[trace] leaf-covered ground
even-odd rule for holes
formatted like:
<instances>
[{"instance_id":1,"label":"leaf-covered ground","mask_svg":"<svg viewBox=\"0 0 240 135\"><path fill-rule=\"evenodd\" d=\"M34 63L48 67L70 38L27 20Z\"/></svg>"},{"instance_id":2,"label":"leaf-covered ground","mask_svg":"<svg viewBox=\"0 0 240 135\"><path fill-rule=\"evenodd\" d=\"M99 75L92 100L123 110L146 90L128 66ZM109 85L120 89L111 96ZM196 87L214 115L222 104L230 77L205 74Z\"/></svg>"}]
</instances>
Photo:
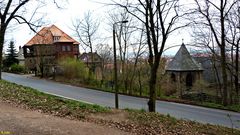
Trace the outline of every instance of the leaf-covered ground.
<instances>
[{"instance_id":1,"label":"leaf-covered ground","mask_svg":"<svg viewBox=\"0 0 240 135\"><path fill-rule=\"evenodd\" d=\"M41 112L51 114L56 116L65 117L78 120L90 122L108 127L116 128L134 134L149 134L182 135L201 135L205 134L214 135L239 135L240 131L238 130L222 127L220 126L206 125L195 122L182 120L178 120L169 116L158 114L160 113L151 113L142 111L132 110L117 110L106 108L96 105L91 105L58 97L45 94L33 89L26 87L14 84L1 80L0 81L0 99L16 105L23 108L37 110Z\"/></svg>"}]
</instances>

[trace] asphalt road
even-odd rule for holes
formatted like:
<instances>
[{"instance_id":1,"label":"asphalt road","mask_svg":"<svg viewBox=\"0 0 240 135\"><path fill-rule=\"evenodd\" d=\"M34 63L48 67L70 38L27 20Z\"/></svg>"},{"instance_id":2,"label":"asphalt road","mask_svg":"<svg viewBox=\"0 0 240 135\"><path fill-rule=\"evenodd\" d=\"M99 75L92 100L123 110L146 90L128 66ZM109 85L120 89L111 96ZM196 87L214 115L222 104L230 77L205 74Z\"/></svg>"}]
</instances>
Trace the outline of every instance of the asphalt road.
<instances>
[{"instance_id":1,"label":"asphalt road","mask_svg":"<svg viewBox=\"0 0 240 135\"><path fill-rule=\"evenodd\" d=\"M114 107L115 100L114 99L114 94L85 88L78 87L62 84L48 80L44 80L29 76L25 75L19 75L7 73L2 73L2 79L18 84L31 87L43 92L67 98L81 101L89 103L96 104L103 106ZM191 120L203 123L208 123L212 124L225 126L230 127L234 126L234 128L240 129L240 113L233 112L229 111L214 109L190 105L161 101L157 101L156 108L157 112L164 114L168 114L176 118L181 119ZM126 108L143 109L147 110L147 103L148 99L128 96L123 95L119 95L119 108Z\"/></svg>"}]
</instances>

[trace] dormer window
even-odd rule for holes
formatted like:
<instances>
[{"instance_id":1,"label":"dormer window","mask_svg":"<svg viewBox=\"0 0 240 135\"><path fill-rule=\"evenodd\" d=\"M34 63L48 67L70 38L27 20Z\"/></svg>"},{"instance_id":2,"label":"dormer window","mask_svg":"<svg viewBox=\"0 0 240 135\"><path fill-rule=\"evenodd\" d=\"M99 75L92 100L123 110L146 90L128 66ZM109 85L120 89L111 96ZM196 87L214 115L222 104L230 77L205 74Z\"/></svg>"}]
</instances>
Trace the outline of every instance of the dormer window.
<instances>
[{"instance_id":1,"label":"dormer window","mask_svg":"<svg viewBox=\"0 0 240 135\"><path fill-rule=\"evenodd\" d=\"M54 42L55 42L59 41L60 37L61 36L54 36L53 38Z\"/></svg>"}]
</instances>

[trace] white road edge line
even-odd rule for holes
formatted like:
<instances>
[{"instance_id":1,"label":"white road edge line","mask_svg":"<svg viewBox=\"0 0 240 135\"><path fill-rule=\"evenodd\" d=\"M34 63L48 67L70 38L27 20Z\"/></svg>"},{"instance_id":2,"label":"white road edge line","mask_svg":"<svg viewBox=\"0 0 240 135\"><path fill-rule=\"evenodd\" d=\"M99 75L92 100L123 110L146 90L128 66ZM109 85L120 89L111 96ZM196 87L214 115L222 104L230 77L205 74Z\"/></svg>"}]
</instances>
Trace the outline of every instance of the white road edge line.
<instances>
[{"instance_id":1,"label":"white road edge line","mask_svg":"<svg viewBox=\"0 0 240 135\"><path fill-rule=\"evenodd\" d=\"M50 95L54 95L55 96L64 98L72 100L81 102L93 105L95 104L90 102L85 101L72 98L60 95L48 92L46 92L40 91L42 92Z\"/></svg>"}]
</instances>

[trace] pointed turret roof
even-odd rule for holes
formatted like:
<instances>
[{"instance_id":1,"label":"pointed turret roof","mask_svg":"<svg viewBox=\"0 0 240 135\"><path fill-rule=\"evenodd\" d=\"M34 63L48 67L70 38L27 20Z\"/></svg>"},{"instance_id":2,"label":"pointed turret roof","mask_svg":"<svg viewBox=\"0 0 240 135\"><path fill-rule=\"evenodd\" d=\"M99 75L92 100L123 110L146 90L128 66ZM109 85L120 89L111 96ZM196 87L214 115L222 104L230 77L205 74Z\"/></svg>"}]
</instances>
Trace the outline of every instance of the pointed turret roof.
<instances>
[{"instance_id":1,"label":"pointed turret roof","mask_svg":"<svg viewBox=\"0 0 240 135\"><path fill-rule=\"evenodd\" d=\"M191 56L186 47L183 43L178 51L171 62L168 65L166 69L166 71L199 71L203 70L203 69L200 63L199 63Z\"/></svg>"}]
</instances>

